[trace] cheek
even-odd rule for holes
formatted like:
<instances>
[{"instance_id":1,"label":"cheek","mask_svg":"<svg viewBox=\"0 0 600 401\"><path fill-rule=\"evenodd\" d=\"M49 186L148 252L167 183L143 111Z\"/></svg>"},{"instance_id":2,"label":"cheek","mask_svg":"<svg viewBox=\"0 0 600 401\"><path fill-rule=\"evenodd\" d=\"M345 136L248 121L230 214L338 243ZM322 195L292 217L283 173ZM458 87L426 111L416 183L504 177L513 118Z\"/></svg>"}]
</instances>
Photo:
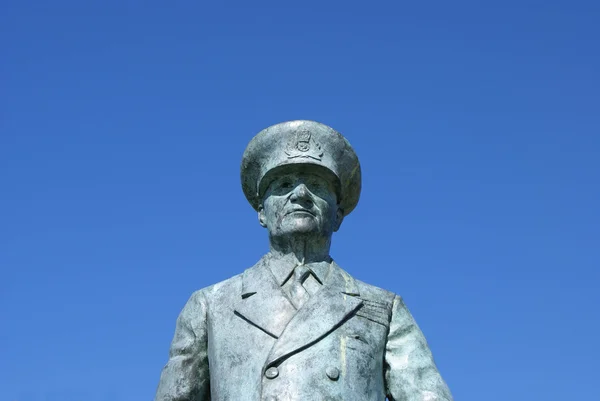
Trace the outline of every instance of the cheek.
<instances>
[{"instance_id":1,"label":"cheek","mask_svg":"<svg viewBox=\"0 0 600 401\"><path fill-rule=\"evenodd\" d=\"M277 228L281 228L284 215L285 214L281 213L281 208L280 206L275 215L275 219L276 221L275 223Z\"/></svg>"},{"instance_id":2,"label":"cheek","mask_svg":"<svg viewBox=\"0 0 600 401\"><path fill-rule=\"evenodd\" d=\"M284 216L282 210L284 209L285 203L279 200L271 199L265 206L266 213L267 219L268 224L270 224L275 227L280 227Z\"/></svg>"},{"instance_id":3,"label":"cheek","mask_svg":"<svg viewBox=\"0 0 600 401\"><path fill-rule=\"evenodd\" d=\"M330 221L336 218L336 209L337 211L336 205L331 203L324 200L321 200L318 205L321 212L321 215L324 220L326 220Z\"/></svg>"}]
</instances>

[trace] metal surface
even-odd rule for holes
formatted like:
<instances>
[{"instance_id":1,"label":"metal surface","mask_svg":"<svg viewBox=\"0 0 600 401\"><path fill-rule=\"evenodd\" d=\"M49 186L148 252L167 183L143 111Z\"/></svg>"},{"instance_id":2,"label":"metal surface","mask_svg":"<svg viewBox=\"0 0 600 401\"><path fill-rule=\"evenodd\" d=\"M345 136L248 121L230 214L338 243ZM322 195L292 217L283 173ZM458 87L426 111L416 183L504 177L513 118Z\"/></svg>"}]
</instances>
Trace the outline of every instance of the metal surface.
<instances>
[{"instance_id":1,"label":"metal surface","mask_svg":"<svg viewBox=\"0 0 600 401\"><path fill-rule=\"evenodd\" d=\"M332 234L339 229L344 217L357 205L360 191L360 168L357 157L345 139L333 129L315 122L295 121L270 127L255 137L246 150L242 164L242 185L249 201L259 214L259 222L269 233L270 251L256 264L239 275L194 293L179 316L168 362L162 372L155 401L257 401L341 400L372 401L388 399L398 401L452 401L452 397L437 369L424 337L401 298L395 294L356 280L336 264L329 256Z\"/></svg>"}]
</instances>

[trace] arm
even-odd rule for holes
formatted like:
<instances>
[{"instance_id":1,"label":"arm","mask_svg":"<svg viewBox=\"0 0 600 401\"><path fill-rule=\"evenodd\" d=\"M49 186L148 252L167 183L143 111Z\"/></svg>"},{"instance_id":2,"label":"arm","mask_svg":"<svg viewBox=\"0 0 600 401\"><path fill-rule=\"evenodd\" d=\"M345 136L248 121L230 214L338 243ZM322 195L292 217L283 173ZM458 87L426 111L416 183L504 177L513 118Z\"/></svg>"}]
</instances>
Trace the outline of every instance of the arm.
<instances>
[{"instance_id":1,"label":"arm","mask_svg":"<svg viewBox=\"0 0 600 401\"><path fill-rule=\"evenodd\" d=\"M386 392L389 400L394 401L452 401L453 399L448 388L438 371L424 336L410 313L399 296L395 296L393 304L391 321L387 341L385 359L386 364L385 369Z\"/></svg>"},{"instance_id":2,"label":"arm","mask_svg":"<svg viewBox=\"0 0 600 401\"><path fill-rule=\"evenodd\" d=\"M156 394L155 401L210 401L209 388L209 377L207 347L207 323L206 302L202 293L198 291L192 295L184 307L177 320L174 338L171 345L169 361L163 369Z\"/></svg>"}]
</instances>

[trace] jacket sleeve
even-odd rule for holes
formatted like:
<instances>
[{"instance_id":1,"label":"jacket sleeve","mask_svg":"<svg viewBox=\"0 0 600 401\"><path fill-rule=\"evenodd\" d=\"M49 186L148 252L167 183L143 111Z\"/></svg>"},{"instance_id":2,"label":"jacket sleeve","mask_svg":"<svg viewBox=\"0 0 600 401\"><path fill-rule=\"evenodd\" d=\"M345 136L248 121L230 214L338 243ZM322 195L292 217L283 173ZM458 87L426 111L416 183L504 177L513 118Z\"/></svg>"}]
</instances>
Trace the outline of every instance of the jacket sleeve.
<instances>
[{"instance_id":1,"label":"jacket sleeve","mask_svg":"<svg viewBox=\"0 0 600 401\"><path fill-rule=\"evenodd\" d=\"M156 395L155 401L210 401L210 385L208 365L207 342L207 313L206 302L202 292L198 291L191 296L178 317L174 337L171 344L168 362L162 371Z\"/></svg>"},{"instance_id":2,"label":"jacket sleeve","mask_svg":"<svg viewBox=\"0 0 600 401\"><path fill-rule=\"evenodd\" d=\"M399 296L395 296L392 309L392 314L386 347L385 360L385 373L386 391L388 399L392 401L453 401L450 391L438 371L424 336L402 300Z\"/></svg>"}]
</instances>

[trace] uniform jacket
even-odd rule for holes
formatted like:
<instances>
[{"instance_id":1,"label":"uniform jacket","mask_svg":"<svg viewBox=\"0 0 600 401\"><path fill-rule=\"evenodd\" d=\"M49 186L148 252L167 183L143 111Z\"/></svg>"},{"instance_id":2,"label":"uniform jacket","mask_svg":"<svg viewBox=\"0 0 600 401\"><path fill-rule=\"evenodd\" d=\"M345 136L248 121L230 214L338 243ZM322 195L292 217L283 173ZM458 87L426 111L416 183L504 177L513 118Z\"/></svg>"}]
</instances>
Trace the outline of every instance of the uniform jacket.
<instances>
[{"instance_id":1,"label":"uniform jacket","mask_svg":"<svg viewBox=\"0 0 600 401\"><path fill-rule=\"evenodd\" d=\"M436 367L425 338L399 296L354 279L333 261L323 286L298 310L294 308L275 279L264 259L241 274L192 294L178 318L169 360L162 372L155 401L310 401L314 400L375 401L391 400L398 401L452 401L452 397Z\"/></svg>"}]
</instances>

